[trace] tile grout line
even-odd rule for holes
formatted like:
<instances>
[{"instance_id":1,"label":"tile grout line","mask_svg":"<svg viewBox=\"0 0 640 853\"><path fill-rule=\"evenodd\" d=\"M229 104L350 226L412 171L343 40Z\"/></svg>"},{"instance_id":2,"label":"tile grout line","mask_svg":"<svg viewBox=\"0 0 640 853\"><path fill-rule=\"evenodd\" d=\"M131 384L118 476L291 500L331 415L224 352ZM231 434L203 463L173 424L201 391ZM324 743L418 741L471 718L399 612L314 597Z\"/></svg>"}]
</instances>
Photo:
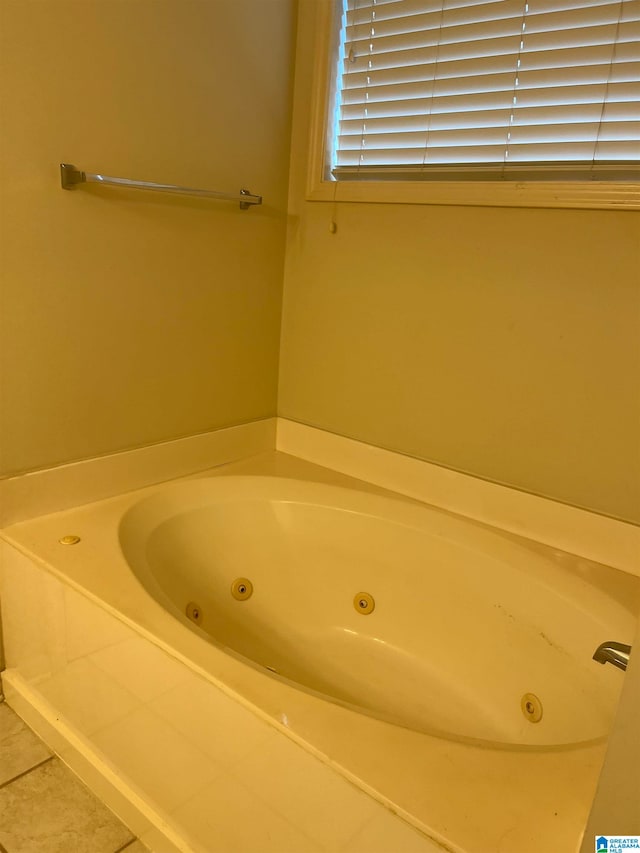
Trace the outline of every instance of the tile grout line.
<instances>
[{"instance_id":1,"label":"tile grout line","mask_svg":"<svg viewBox=\"0 0 640 853\"><path fill-rule=\"evenodd\" d=\"M130 841L126 842L123 846L119 847L114 853L122 853L128 848L135 843L138 839L134 836ZM2 853L2 851L0 848L0 853Z\"/></svg>"},{"instance_id":2,"label":"tile grout line","mask_svg":"<svg viewBox=\"0 0 640 853\"><path fill-rule=\"evenodd\" d=\"M32 772L52 760L57 756L52 755L30 768L20 773L14 777L6 781L0 785L0 790ZM1 849L0 853L2 853Z\"/></svg>"}]
</instances>

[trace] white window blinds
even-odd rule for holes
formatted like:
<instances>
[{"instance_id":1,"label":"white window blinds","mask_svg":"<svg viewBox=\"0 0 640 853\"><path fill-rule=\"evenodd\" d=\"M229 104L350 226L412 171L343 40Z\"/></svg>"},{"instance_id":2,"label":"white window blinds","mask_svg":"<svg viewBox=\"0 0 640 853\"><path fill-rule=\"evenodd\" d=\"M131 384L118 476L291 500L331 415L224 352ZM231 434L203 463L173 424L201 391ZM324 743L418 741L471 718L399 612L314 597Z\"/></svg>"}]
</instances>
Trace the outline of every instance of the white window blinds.
<instances>
[{"instance_id":1,"label":"white window blinds","mask_svg":"<svg viewBox=\"0 0 640 853\"><path fill-rule=\"evenodd\" d=\"M491 0L345 0L337 87L333 175L338 178L515 178L637 180L640 161L640 0Z\"/></svg>"}]
</instances>

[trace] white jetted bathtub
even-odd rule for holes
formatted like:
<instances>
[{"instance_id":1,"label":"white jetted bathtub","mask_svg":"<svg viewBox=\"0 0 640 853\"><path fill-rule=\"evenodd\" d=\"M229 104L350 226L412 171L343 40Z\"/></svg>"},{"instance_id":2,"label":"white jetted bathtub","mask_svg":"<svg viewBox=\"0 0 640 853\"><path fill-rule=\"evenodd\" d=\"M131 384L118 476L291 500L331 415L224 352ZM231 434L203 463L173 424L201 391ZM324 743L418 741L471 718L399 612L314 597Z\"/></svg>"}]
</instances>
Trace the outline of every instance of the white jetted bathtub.
<instances>
[{"instance_id":1,"label":"white jetted bathtub","mask_svg":"<svg viewBox=\"0 0 640 853\"><path fill-rule=\"evenodd\" d=\"M200 635L243 660L323 698L417 731L497 745L538 746L567 745L603 738L609 730L618 697L607 670L593 663L592 653L603 640L633 636L636 621L628 599L603 594L603 575L594 568L579 572L485 528L414 503L318 483L264 476L231 476L190 481L166 487L129 508L118 530L123 554L139 581L157 602Z\"/></svg>"},{"instance_id":2,"label":"white jetted bathtub","mask_svg":"<svg viewBox=\"0 0 640 853\"><path fill-rule=\"evenodd\" d=\"M539 850L578 851L625 674L591 659L597 646L609 640L632 644L640 601L639 578L459 517L282 454L268 453L195 476L13 525L5 530L2 597L8 667L3 680L10 703L52 741L81 773L88 761L151 821L144 842L161 851L287 850L356 853L381 848L425 853L439 848L460 853L533 853ZM409 839L406 821L425 834ZM259 833L240 843L237 833Z\"/></svg>"}]
</instances>

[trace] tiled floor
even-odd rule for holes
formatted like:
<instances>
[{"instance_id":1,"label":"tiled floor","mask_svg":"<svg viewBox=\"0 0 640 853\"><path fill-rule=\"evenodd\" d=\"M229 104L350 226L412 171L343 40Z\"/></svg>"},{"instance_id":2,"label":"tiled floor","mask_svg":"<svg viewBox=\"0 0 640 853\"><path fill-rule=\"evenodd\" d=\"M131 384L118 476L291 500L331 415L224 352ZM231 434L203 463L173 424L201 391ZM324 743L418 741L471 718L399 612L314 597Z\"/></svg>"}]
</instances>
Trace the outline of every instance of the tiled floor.
<instances>
[{"instance_id":1,"label":"tiled floor","mask_svg":"<svg viewBox=\"0 0 640 853\"><path fill-rule=\"evenodd\" d=\"M117 817L88 790L5 703L0 703L0 853L122 853L146 853L146 849Z\"/></svg>"}]
</instances>

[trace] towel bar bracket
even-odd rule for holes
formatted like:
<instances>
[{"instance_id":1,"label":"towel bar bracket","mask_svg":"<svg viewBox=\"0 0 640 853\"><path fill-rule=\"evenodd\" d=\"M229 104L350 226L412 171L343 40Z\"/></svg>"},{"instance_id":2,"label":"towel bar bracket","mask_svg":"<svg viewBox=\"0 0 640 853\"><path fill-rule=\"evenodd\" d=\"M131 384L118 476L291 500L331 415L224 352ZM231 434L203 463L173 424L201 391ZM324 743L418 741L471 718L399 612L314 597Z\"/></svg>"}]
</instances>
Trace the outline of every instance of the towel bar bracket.
<instances>
[{"instance_id":1,"label":"towel bar bracket","mask_svg":"<svg viewBox=\"0 0 640 853\"><path fill-rule=\"evenodd\" d=\"M61 178L61 184L63 189L74 189L79 184L85 182L86 179L84 173L79 170L74 166L69 164L64 163L60 164Z\"/></svg>"}]
</instances>

